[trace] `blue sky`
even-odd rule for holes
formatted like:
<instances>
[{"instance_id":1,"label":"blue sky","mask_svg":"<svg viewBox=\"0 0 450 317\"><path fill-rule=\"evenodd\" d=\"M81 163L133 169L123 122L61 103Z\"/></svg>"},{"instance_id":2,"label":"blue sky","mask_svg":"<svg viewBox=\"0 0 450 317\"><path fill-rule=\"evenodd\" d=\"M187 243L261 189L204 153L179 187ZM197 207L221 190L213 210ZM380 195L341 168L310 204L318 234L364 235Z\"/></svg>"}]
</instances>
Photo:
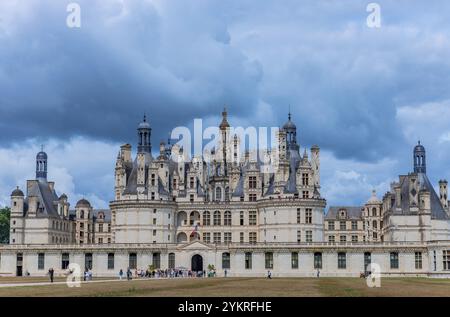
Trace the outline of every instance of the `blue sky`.
<instances>
[{"instance_id":1,"label":"blue sky","mask_svg":"<svg viewBox=\"0 0 450 317\"><path fill-rule=\"evenodd\" d=\"M450 157L450 23L445 12L450 12L449 1L377 1L381 8L381 28L369 28L366 24L368 1L242 0L238 1L186 0L133 1L105 0L74 1L81 6L81 28L67 28L66 23L68 0L2 0L0 8L0 205L8 204L10 191L18 185L23 188L26 180L34 177L34 156L43 143L50 158L49 177L57 182L57 190L68 194L72 204L82 197L89 198L95 207L106 207L113 196L114 162L120 143L136 143L136 126L145 111L152 126L154 149L173 127L192 124L193 118L202 118L211 123L218 122L224 103L228 107L231 124L246 126L277 126L285 123L289 105L298 129L298 140L302 148L318 144L322 151L322 193L331 205L351 205L364 203L374 187L380 197L399 174L411 172L413 147L419 138L427 149L428 173L434 185L441 178L450 179L448 164Z\"/></svg>"}]
</instances>

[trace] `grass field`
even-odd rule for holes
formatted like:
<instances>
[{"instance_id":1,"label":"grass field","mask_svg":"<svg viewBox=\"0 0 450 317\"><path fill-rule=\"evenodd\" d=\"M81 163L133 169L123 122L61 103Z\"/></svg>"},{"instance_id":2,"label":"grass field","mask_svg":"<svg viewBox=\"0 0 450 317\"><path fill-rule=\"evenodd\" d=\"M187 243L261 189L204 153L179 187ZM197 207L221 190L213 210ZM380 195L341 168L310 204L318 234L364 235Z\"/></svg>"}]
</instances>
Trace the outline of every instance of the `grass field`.
<instances>
[{"instance_id":1,"label":"grass field","mask_svg":"<svg viewBox=\"0 0 450 317\"><path fill-rule=\"evenodd\" d=\"M84 283L78 288L70 288L63 284L5 287L0 287L0 297L11 296L141 296L222 296L228 297L287 296L330 296L334 297L345 296L450 296L450 279L402 278L382 278L381 288L368 288L364 279L354 278L275 278L270 280L261 278L193 278L191 279L164 279L121 281L110 281L90 283ZM0 278L0 284L10 283L39 282L47 282L47 279L33 278Z\"/></svg>"}]
</instances>

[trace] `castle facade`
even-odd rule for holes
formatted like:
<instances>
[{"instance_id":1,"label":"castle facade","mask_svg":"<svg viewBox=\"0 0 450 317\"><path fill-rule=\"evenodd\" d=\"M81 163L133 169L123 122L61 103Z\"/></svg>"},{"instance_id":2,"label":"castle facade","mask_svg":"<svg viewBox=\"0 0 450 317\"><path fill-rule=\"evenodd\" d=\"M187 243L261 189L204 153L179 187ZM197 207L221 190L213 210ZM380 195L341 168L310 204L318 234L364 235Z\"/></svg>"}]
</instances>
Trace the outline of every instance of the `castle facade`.
<instances>
[{"instance_id":1,"label":"castle facade","mask_svg":"<svg viewBox=\"0 0 450 317\"><path fill-rule=\"evenodd\" d=\"M372 262L380 266L381 274L450 277L450 215L446 180L439 181L439 196L426 175L426 149L419 143L413 150L413 172L400 176L381 200L374 193L363 206L331 206L325 214L326 202L320 191L320 148L316 146L301 151L297 138L297 129L290 115L277 134L278 148L266 152L263 159L249 152L239 156L242 140L231 130L225 109L219 127L220 136L217 146L208 153L208 160L203 156L187 157L185 149L177 145L160 143L158 156L152 156L151 127L146 118L138 125L137 157L132 158L132 146L128 144L121 146L115 165L114 199L107 210L94 209L86 199L81 199L72 210L66 195L58 196L53 182L47 180L47 154L42 151L36 155L36 179L27 181L26 195L18 187L11 193L11 223L10 244L0 246L0 274L22 275L25 271L32 275L45 275L51 266L57 273L65 274L70 263L78 263L82 268L91 269L96 276L111 276L126 268L146 269L150 266L163 269L184 268L202 272L213 265L219 275L227 271L229 276L263 276L269 270L276 276L314 276L319 269L322 276L356 276L365 271ZM276 168L272 170L266 168L263 162L276 162Z\"/></svg>"}]
</instances>

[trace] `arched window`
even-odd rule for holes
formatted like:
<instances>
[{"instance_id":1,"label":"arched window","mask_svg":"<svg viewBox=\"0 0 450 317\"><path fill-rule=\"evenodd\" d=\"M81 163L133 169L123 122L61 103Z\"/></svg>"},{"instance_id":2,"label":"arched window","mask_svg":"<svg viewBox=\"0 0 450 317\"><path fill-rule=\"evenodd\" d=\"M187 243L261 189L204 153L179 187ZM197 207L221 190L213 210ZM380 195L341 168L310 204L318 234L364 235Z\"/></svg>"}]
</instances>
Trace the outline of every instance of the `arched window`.
<instances>
[{"instance_id":1,"label":"arched window","mask_svg":"<svg viewBox=\"0 0 450 317\"><path fill-rule=\"evenodd\" d=\"M204 211L203 214L203 226L210 226L211 224L211 219L210 212L208 211Z\"/></svg>"},{"instance_id":2,"label":"arched window","mask_svg":"<svg viewBox=\"0 0 450 317\"><path fill-rule=\"evenodd\" d=\"M314 269L321 269L322 267L322 253L318 252L317 252L315 253L314 254Z\"/></svg>"},{"instance_id":3,"label":"arched window","mask_svg":"<svg viewBox=\"0 0 450 317\"><path fill-rule=\"evenodd\" d=\"M84 218L84 210L81 210L80 213L80 218Z\"/></svg>"},{"instance_id":4,"label":"arched window","mask_svg":"<svg viewBox=\"0 0 450 317\"><path fill-rule=\"evenodd\" d=\"M229 211L225 211L224 216L224 225L227 226L231 226L232 223L231 218L231 212Z\"/></svg>"},{"instance_id":5,"label":"arched window","mask_svg":"<svg viewBox=\"0 0 450 317\"><path fill-rule=\"evenodd\" d=\"M221 215L220 211L215 211L213 217L213 224L216 226L220 226L221 224Z\"/></svg>"},{"instance_id":6,"label":"arched window","mask_svg":"<svg viewBox=\"0 0 450 317\"><path fill-rule=\"evenodd\" d=\"M373 220L372 227L373 225L373 229L377 229L377 221L375 220Z\"/></svg>"},{"instance_id":7,"label":"arched window","mask_svg":"<svg viewBox=\"0 0 450 317\"><path fill-rule=\"evenodd\" d=\"M215 197L217 201L221 201L222 199L222 191L220 187L216 187Z\"/></svg>"},{"instance_id":8,"label":"arched window","mask_svg":"<svg viewBox=\"0 0 450 317\"><path fill-rule=\"evenodd\" d=\"M230 253L222 253L222 269L230 269Z\"/></svg>"},{"instance_id":9,"label":"arched window","mask_svg":"<svg viewBox=\"0 0 450 317\"><path fill-rule=\"evenodd\" d=\"M373 207L372 210L372 216L375 216L373 217L377 216L377 211L375 207Z\"/></svg>"}]
</instances>

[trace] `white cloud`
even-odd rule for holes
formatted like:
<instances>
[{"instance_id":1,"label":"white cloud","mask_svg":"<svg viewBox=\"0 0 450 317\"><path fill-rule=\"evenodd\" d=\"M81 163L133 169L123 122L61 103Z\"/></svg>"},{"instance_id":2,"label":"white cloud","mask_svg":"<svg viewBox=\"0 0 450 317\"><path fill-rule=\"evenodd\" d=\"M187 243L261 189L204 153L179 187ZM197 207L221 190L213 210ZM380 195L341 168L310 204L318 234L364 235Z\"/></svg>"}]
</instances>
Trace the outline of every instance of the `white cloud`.
<instances>
[{"instance_id":1,"label":"white cloud","mask_svg":"<svg viewBox=\"0 0 450 317\"><path fill-rule=\"evenodd\" d=\"M326 151L321 151L321 173L322 195L327 201L327 207L339 205L353 205L358 206L364 204L369 198L373 189L377 191L379 199L388 190L391 181L395 180L398 167L398 161L385 158L379 161L372 163L362 163L354 160L338 159L330 152Z\"/></svg>"}]
</instances>

